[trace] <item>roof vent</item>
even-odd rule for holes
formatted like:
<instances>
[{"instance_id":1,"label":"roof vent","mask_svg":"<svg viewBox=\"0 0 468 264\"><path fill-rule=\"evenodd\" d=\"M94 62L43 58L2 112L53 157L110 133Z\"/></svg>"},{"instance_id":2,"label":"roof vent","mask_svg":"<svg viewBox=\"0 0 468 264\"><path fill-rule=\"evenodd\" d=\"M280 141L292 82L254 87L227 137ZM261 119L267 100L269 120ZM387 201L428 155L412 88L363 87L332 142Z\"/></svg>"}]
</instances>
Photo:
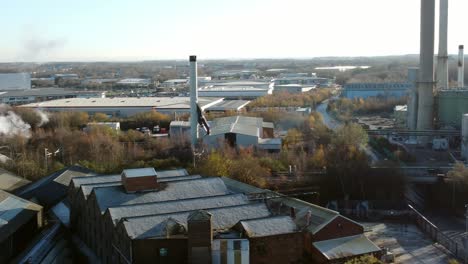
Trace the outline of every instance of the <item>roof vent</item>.
<instances>
[{"instance_id":1,"label":"roof vent","mask_svg":"<svg viewBox=\"0 0 468 264\"><path fill-rule=\"evenodd\" d=\"M124 187L127 193L139 192L144 191L152 191L157 190L159 186L157 180L157 176L156 171L152 168L141 168L137 169L131 169L123 170L121 176L121 180Z\"/></svg>"}]
</instances>

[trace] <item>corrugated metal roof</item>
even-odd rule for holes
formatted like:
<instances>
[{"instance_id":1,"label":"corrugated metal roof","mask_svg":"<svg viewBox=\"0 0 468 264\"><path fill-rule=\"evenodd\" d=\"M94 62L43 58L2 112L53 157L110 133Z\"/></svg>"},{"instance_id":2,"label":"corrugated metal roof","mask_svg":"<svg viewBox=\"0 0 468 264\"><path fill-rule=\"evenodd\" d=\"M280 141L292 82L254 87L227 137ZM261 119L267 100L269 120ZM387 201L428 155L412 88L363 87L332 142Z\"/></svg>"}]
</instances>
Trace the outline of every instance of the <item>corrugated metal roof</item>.
<instances>
[{"instance_id":1,"label":"corrugated metal roof","mask_svg":"<svg viewBox=\"0 0 468 264\"><path fill-rule=\"evenodd\" d=\"M0 190L4 190L10 192L12 192L17 189L30 183L30 181L24 179L10 172L0 168Z\"/></svg>"},{"instance_id":2,"label":"corrugated metal roof","mask_svg":"<svg viewBox=\"0 0 468 264\"><path fill-rule=\"evenodd\" d=\"M183 212L171 214L165 214L141 217L127 218L123 221L124 227L129 237L140 239L156 237L164 237L166 234L160 225L169 218L173 219L181 224L186 225L187 223L187 218L192 211L187 212ZM210 209L206 210L207 212L212 214L212 228L215 230L225 230L230 228L241 220L256 218L266 217L270 215L270 212L264 203L257 203L255 204L251 204L235 206Z\"/></svg>"},{"instance_id":3,"label":"corrugated metal roof","mask_svg":"<svg viewBox=\"0 0 468 264\"><path fill-rule=\"evenodd\" d=\"M239 222L248 237L255 237L270 236L282 234L292 233L298 231L298 227L290 216L279 216L275 217L271 217L258 219L246 220Z\"/></svg>"},{"instance_id":4,"label":"corrugated metal roof","mask_svg":"<svg viewBox=\"0 0 468 264\"><path fill-rule=\"evenodd\" d=\"M319 250L328 260L339 259L352 256L367 254L380 251L381 249L377 246L364 235L355 235L357 236L352 236L322 241L316 242L312 245Z\"/></svg>"},{"instance_id":5,"label":"corrugated metal roof","mask_svg":"<svg viewBox=\"0 0 468 264\"><path fill-rule=\"evenodd\" d=\"M210 135L216 135L230 133L235 133L252 136L261 137L260 132L262 128L263 122L262 118L249 117L241 116L231 116L229 117L217 118L212 121L212 127Z\"/></svg>"},{"instance_id":6,"label":"corrugated metal roof","mask_svg":"<svg viewBox=\"0 0 468 264\"><path fill-rule=\"evenodd\" d=\"M207 108L206 111L237 111L241 109L251 102L247 100L225 100L215 105Z\"/></svg>"},{"instance_id":7,"label":"corrugated metal roof","mask_svg":"<svg viewBox=\"0 0 468 264\"><path fill-rule=\"evenodd\" d=\"M320 230L334 219L337 217L345 217L340 215L338 212L316 205L297 199L289 197L284 197L280 198L275 198L270 200L273 201L280 202L284 205L290 207L295 208L296 212L296 217L295 221L297 225L302 227L306 226L306 216L310 210L312 216L310 220L310 224L311 225L307 226L308 231L314 234ZM263 192L267 193L276 194L275 192L269 190L257 188L222 176L222 179L229 189L237 192L250 193L259 193ZM347 220L352 221L352 220L346 218Z\"/></svg>"},{"instance_id":8,"label":"corrugated metal roof","mask_svg":"<svg viewBox=\"0 0 468 264\"><path fill-rule=\"evenodd\" d=\"M200 179L179 181L167 182L167 185L163 187L163 189L157 191L137 193L126 193L122 186L99 187L93 189L101 212L104 212L107 208L121 205L125 205L141 203L148 203L162 201L174 200L217 195L226 194L230 193L220 178L202 178Z\"/></svg>"},{"instance_id":9,"label":"corrugated metal roof","mask_svg":"<svg viewBox=\"0 0 468 264\"><path fill-rule=\"evenodd\" d=\"M124 206L112 207L108 209L112 219L115 225L121 218L129 217L149 215L171 213L194 210L211 208L247 204L248 200L246 196L242 194L230 194L228 195L221 195L206 197L201 197L171 201L157 202L153 203L137 204Z\"/></svg>"}]
</instances>

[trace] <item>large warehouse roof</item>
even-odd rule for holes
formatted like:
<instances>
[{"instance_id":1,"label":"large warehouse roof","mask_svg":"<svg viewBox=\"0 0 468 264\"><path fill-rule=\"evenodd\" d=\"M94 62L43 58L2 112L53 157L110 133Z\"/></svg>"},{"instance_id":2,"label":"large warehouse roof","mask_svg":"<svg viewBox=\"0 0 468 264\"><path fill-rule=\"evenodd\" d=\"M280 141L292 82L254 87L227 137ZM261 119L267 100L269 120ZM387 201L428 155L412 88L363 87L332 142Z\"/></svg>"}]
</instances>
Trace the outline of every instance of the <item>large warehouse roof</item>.
<instances>
[{"instance_id":1,"label":"large warehouse roof","mask_svg":"<svg viewBox=\"0 0 468 264\"><path fill-rule=\"evenodd\" d=\"M22 106L25 107L54 108L64 108L68 107L73 108L82 108L91 107L95 108L116 107L118 108L123 107L151 107L169 109L189 108L190 97L122 97L120 98L114 97L108 98L72 98L55 100L29 104ZM199 98L199 103L202 108L208 107L216 103L220 102L223 98Z\"/></svg>"}]
</instances>

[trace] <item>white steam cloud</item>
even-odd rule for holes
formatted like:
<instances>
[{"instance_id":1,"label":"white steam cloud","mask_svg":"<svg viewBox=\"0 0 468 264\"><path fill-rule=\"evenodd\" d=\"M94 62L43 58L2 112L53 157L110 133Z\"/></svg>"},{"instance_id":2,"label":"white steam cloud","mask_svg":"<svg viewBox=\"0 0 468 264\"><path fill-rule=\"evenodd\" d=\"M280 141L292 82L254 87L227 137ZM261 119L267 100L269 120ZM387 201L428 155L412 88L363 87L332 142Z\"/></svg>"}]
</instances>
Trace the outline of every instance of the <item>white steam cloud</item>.
<instances>
[{"instance_id":1,"label":"white steam cloud","mask_svg":"<svg viewBox=\"0 0 468 264\"><path fill-rule=\"evenodd\" d=\"M20 135L27 138L31 137L31 125L24 121L21 117L11 110L9 106L4 104L0 104L0 137L11 137L16 135ZM40 118L40 122L36 126L40 127L50 121L47 114L37 109L35 112Z\"/></svg>"},{"instance_id":2,"label":"white steam cloud","mask_svg":"<svg viewBox=\"0 0 468 264\"><path fill-rule=\"evenodd\" d=\"M17 115L13 112L12 111L8 111L5 113L0 113L0 135L3 136L10 137L16 135L21 135L29 138L31 134L30 130L31 128L30 124L25 123L21 118L21 117Z\"/></svg>"}]
</instances>

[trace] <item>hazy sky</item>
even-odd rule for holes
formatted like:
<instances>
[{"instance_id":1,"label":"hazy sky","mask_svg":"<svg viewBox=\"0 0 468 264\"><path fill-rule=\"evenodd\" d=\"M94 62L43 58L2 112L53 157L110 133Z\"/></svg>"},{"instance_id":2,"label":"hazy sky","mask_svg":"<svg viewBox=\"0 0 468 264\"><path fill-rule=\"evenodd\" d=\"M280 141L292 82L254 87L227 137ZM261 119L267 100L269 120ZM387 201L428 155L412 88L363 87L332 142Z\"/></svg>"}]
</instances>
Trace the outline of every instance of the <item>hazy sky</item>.
<instances>
[{"instance_id":1,"label":"hazy sky","mask_svg":"<svg viewBox=\"0 0 468 264\"><path fill-rule=\"evenodd\" d=\"M201 59L218 58L291 58L334 56L360 56L414 54L419 53L419 40L420 0L233 0L229 1L221 0L130 0L0 0L0 62L22 61L105 60L184 59L191 54L197 54ZM458 44L468 44L466 15L468 0L449 0L449 53L456 54Z\"/></svg>"}]
</instances>

